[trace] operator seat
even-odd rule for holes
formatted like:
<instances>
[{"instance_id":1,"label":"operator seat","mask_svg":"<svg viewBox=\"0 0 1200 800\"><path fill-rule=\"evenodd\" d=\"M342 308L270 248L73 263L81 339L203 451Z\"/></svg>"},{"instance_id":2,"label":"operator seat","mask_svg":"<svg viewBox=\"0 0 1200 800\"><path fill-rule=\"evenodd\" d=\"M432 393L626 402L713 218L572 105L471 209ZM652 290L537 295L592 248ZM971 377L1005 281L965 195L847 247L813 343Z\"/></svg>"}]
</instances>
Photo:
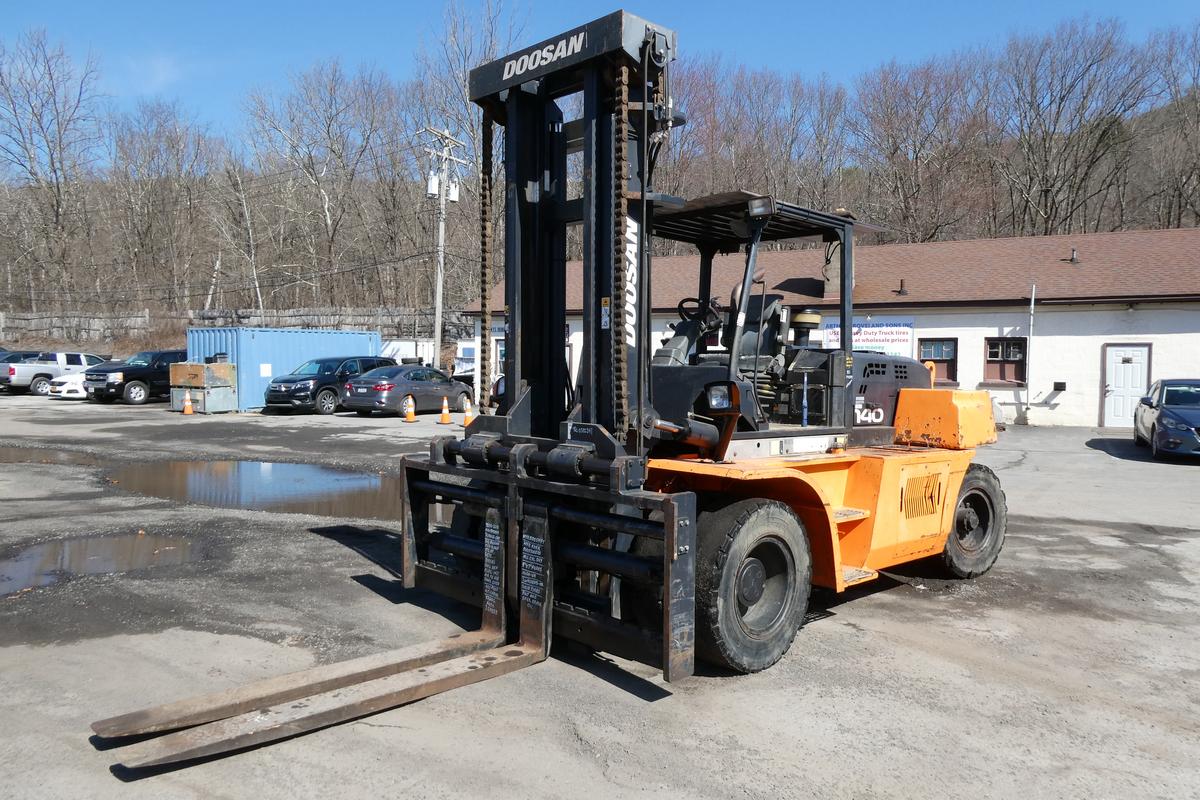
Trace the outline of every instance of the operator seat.
<instances>
[{"instance_id":1,"label":"operator seat","mask_svg":"<svg viewBox=\"0 0 1200 800\"><path fill-rule=\"evenodd\" d=\"M737 306L731 306L721 332L721 343L728 352L706 354L700 358L705 363L715 363L728 365L730 352L736 352L738 359L738 368L744 374L754 372L756 364L759 372L764 372L769 364L782 350L785 342L780 338L783 307L783 296L778 294L754 294L747 305L745 322L738 348L733 348L733 339L738 311Z\"/></svg>"}]
</instances>

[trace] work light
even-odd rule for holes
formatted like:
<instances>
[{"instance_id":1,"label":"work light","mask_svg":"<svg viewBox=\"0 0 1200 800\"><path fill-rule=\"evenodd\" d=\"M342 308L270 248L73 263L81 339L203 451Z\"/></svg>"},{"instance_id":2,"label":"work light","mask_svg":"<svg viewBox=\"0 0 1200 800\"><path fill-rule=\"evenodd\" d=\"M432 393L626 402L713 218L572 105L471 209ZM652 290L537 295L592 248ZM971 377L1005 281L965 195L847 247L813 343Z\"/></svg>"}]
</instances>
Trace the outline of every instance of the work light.
<instances>
[{"instance_id":1,"label":"work light","mask_svg":"<svg viewBox=\"0 0 1200 800\"><path fill-rule=\"evenodd\" d=\"M776 205L774 199L769 196L752 199L748 201L748 213L751 218L760 218L772 216L776 211Z\"/></svg>"}]
</instances>

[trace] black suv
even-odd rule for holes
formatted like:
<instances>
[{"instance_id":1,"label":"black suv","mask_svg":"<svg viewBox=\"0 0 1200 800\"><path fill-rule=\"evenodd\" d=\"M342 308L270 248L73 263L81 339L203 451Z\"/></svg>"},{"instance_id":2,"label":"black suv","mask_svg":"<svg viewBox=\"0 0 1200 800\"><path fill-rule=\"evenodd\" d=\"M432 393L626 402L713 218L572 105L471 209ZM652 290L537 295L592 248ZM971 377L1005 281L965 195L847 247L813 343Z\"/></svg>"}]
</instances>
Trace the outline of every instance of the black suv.
<instances>
[{"instance_id":1,"label":"black suv","mask_svg":"<svg viewBox=\"0 0 1200 800\"><path fill-rule=\"evenodd\" d=\"M330 357L314 359L306 362L288 375L273 378L266 391L264 412L274 409L295 409L314 410L321 414L333 414L340 406L340 387L350 378L378 367L395 366L396 362L392 358L359 356L361 357Z\"/></svg>"},{"instance_id":2,"label":"black suv","mask_svg":"<svg viewBox=\"0 0 1200 800\"><path fill-rule=\"evenodd\" d=\"M139 405L145 403L150 397L170 395L170 364L186 361L187 355L185 350L142 351L120 362L110 362L85 370L84 384L89 400L104 403L120 399L129 404Z\"/></svg>"}]
</instances>

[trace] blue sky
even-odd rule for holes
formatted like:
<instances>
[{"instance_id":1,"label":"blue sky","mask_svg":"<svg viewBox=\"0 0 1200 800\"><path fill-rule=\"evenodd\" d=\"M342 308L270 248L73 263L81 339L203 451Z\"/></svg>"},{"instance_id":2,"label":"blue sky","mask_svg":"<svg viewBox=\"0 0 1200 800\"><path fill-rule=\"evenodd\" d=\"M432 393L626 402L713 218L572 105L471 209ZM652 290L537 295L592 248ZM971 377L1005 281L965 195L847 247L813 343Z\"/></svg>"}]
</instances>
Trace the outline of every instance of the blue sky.
<instances>
[{"instance_id":1,"label":"blue sky","mask_svg":"<svg viewBox=\"0 0 1200 800\"><path fill-rule=\"evenodd\" d=\"M353 2L254 0L210 2L59 0L41 3L9 0L0 6L0 40L8 41L31 27L42 27L77 57L91 52L99 61L103 91L120 106L131 106L140 96L177 99L217 132L237 132L243 100L249 89L283 87L290 73L302 70L318 60L338 58L346 65L373 64L402 79L411 70L411 52L438 29L442 7L439 0L425 2L357 0ZM775 66L814 75L824 72L841 81L888 59L916 60L935 54L1000 42L1011 32L1045 31L1062 19L1085 15L1123 19L1130 34L1139 39L1153 30L1200 20L1198 0L1158 0L1147 6L1122 0L934 0L927 2L802 3L771 0L743 3L672 0L626 4L627 9L678 31L684 53L716 53L751 66ZM518 15L525 21L522 43L537 41L621 7L619 3L560 0L517 0Z\"/></svg>"}]
</instances>

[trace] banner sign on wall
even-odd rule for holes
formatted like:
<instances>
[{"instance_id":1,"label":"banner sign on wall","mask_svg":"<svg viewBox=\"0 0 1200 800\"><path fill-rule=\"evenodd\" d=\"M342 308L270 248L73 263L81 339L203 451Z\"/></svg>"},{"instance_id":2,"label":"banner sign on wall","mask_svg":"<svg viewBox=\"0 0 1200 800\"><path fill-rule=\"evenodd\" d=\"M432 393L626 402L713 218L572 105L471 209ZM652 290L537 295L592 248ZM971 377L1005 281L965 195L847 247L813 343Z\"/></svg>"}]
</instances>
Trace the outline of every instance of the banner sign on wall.
<instances>
[{"instance_id":1,"label":"banner sign on wall","mask_svg":"<svg viewBox=\"0 0 1200 800\"><path fill-rule=\"evenodd\" d=\"M870 319L855 317L853 331L853 348L857 350L874 351L896 356L915 358L916 344L914 329L914 317L881 317L873 315ZM835 319L823 320L821 327L823 346L832 349L840 347L841 338L839 321Z\"/></svg>"}]
</instances>

